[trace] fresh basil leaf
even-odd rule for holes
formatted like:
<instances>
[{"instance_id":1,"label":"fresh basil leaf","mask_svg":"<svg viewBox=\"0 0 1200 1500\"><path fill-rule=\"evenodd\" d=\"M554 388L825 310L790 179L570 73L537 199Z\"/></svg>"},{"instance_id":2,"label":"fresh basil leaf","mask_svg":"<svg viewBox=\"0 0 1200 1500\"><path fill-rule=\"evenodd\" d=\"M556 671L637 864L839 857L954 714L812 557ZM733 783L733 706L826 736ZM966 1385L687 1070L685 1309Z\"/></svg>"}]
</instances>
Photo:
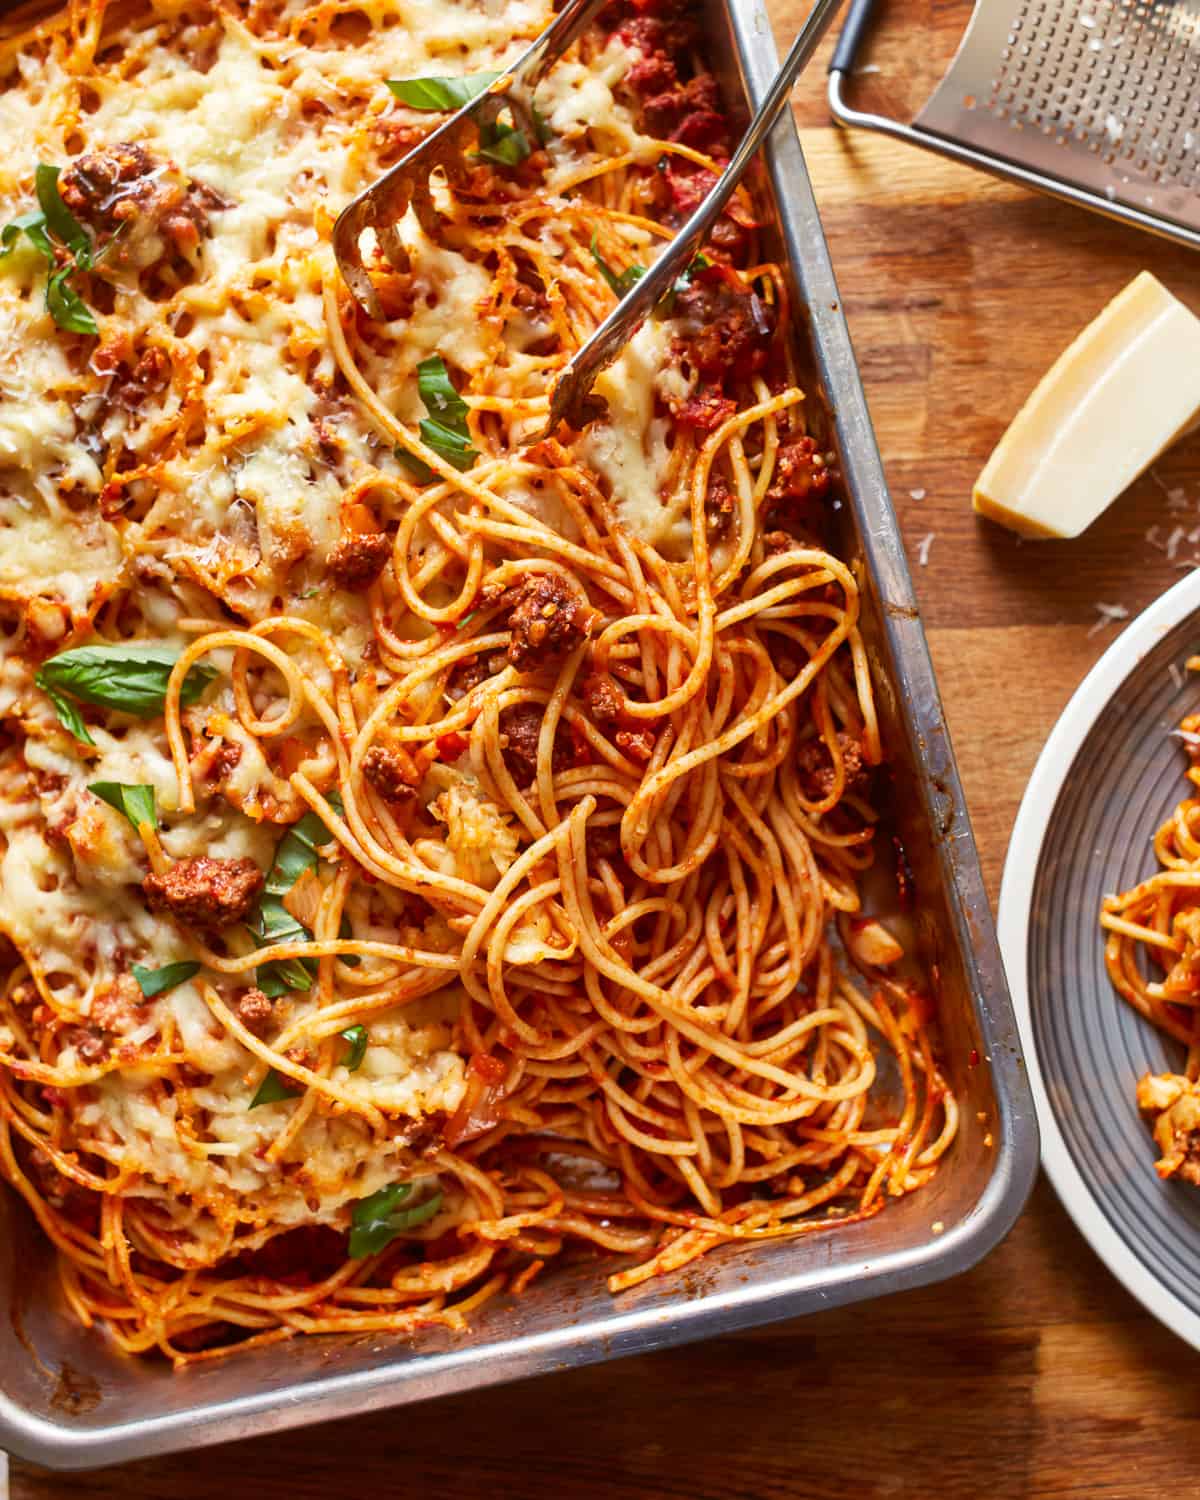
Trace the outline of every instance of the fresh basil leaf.
<instances>
[{"instance_id":1,"label":"fresh basil leaf","mask_svg":"<svg viewBox=\"0 0 1200 1500\"><path fill-rule=\"evenodd\" d=\"M479 134L479 148L473 155L477 158L505 167L515 167L530 156L531 149L523 131L498 121L493 123L481 122Z\"/></svg>"},{"instance_id":2,"label":"fresh basil leaf","mask_svg":"<svg viewBox=\"0 0 1200 1500\"><path fill-rule=\"evenodd\" d=\"M60 194L58 184L60 168L40 162L35 171L35 191L48 231L70 250L79 269L86 270L91 268L92 245L89 235L67 207Z\"/></svg>"},{"instance_id":3,"label":"fresh basil leaf","mask_svg":"<svg viewBox=\"0 0 1200 1500\"><path fill-rule=\"evenodd\" d=\"M34 681L45 691L53 689L93 705L125 712L140 718L155 717L162 709L168 680L179 654L173 647L130 644L105 644L75 648L50 659L38 670ZM196 702L217 671L206 664L197 664L187 673L181 693L181 703L186 706Z\"/></svg>"},{"instance_id":4,"label":"fresh basil leaf","mask_svg":"<svg viewBox=\"0 0 1200 1500\"><path fill-rule=\"evenodd\" d=\"M319 862L317 848L330 842L331 837L324 823L315 812L310 811L290 828L278 845L262 898L249 930L261 947L282 943L308 943L311 939L311 932L292 916L281 899L307 870L317 870ZM269 998L277 998L288 990L308 991L318 972L316 960L291 958L271 961L256 969L256 983ZM338 814L344 816L344 805L338 792L334 789L326 799Z\"/></svg>"},{"instance_id":5,"label":"fresh basil leaf","mask_svg":"<svg viewBox=\"0 0 1200 1500\"><path fill-rule=\"evenodd\" d=\"M271 960L256 969L256 986L269 998L278 998L290 992L306 992L310 990L317 973L317 963L310 959Z\"/></svg>"},{"instance_id":6,"label":"fresh basil leaf","mask_svg":"<svg viewBox=\"0 0 1200 1500\"><path fill-rule=\"evenodd\" d=\"M351 1259L361 1259L383 1250L396 1236L397 1232L393 1230L390 1219L382 1218L352 1227L349 1239L348 1252Z\"/></svg>"},{"instance_id":7,"label":"fresh basil leaf","mask_svg":"<svg viewBox=\"0 0 1200 1500\"><path fill-rule=\"evenodd\" d=\"M394 448L394 455L410 472L415 482L419 484L428 484L436 478L436 472L421 459L399 445Z\"/></svg>"},{"instance_id":8,"label":"fresh basil leaf","mask_svg":"<svg viewBox=\"0 0 1200 1500\"><path fill-rule=\"evenodd\" d=\"M26 236L34 247L47 263L53 267L56 260L56 256L53 244L46 230L44 219L39 210L37 217L38 223L25 225L25 232Z\"/></svg>"},{"instance_id":9,"label":"fresh basil leaf","mask_svg":"<svg viewBox=\"0 0 1200 1500\"><path fill-rule=\"evenodd\" d=\"M279 896L286 894L306 870L316 870L318 863L317 846L329 843L331 837L322 821L315 812L310 811L290 828L277 847L274 861L265 886L266 892Z\"/></svg>"},{"instance_id":10,"label":"fresh basil leaf","mask_svg":"<svg viewBox=\"0 0 1200 1500\"><path fill-rule=\"evenodd\" d=\"M443 1192L437 1188L428 1199L412 1207L399 1207L412 1195L413 1183L399 1183L383 1189L356 1204L353 1212L348 1252L351 1259L361 1259L385 1249L400 1233L426 1222L435 1216L443 1201Z\"/></svg>"},{"instance_id":11,"label":"fresh basil leaf","mask_svg":"<svg viewBox=\"0 0 1200 1500\"><path fill-rule=\"evenodd\" d=\"M459 471L469 470L479 455L478 450L473 447L469 438L433 420L422 420L419 425L421 437L430 448Z\"/></svg>"},{"instance_id":12,"label":"fresh basil leaf","mask_svg":"<svg viewBox=\"0 0 1200 1500\"><path fill-rule=\"evenodd\" d=\"M19 216L0 230L0 259L13 251L22 233L50 265L54 265L55 257L53 246L47 234L45 217L39 208Z\"/></svg>"},{"instance_id":13,"label":"fresh basil leaf","mask_svg":"<svg viewBox=\"0 0 1200 1500\"><path fill-rule=\"evenodd\" d=\"M466 420L470 409L452 383L444 361L440 356L435 355L420 362L418 366L418 388L421 399L431 417L437 419L450 429L463 435L467 434Z\"/></svg>"},{"instance_id":14,"label":"fresh basil leaf","mask_svg":"<svg viewBox=\"0 0 1200 1500\"><path fill-rule=\"evenodd\" d=\"M138 784L133 785L114 782L96 782L88 785L88 790L103 801L125 816L136 830L144 823L157 828L155 802L155 790L153 786Z\"/></svg>"},{"instance_id":15,"label":"fresh basil leaf","mask_svg":"<svg viewBox=\"0 0 1200 1500\"><path fill-rule=\"evenodd\" d=\"M138 964L131 964L131 971L145 997L152 998L174 988L195 976L203 965L194 961L179 961L157 969L150 969Z\"/></svg>"},{"instance_id":16,"label":"fresh basil leaf","mask_svg":"<svg viewBox=\"0 0 1200 1500\"><path fill-rule=\"evenodd\" d=\"M437 1189L430 1197L419 1204L391 1215L391 1223L397 1231L415 1227L432 1219L441 1207L444 1195L441 1189Z\"/></svg>"},{"instance_id":17,"label":"fresh basil leaf","mask_svg":"<svg viewBox=\"0 0 1200 1500\"><path fill-rule=\"evenodd\" d=\"M286 1101L297 1097L298 1091L288 1085L283 1078L275 1069L271 1069L266 1076L249 1104L248 1109L253 1109L263 1105Z\"/></svg>"},{"instance_id":18,"label":"fresh basil leaf","mask_svg":"<svg viewBox=\"0 0 1200 1500\"><path fill-rule=\"evenodd\" d=\"M309 931L290 914L277 894L270 893L263 895L250 927L252 934L259 939L262 946L271 946L275 944L308 941L310 936Z\"/></svg>"},{"instance_id":19,"label":"fresh basil leaf","mask_svg":"<svg viewBox=\"0 0 1200 1500\"><path fill-rule=\"evenodd\" d=\"M353 936L353 931L347 915L343 914L339 927L339 940L351 940ZM341 953L339 957L340 962L349 967L358 967L361 963L361 956L354 954Z\"/></svg>"},{"instance_id":20,"label":"fresh basil leaf","mask_svg":"<svg viewBox=\"0 0 1200 1500\"><path fill-rule=\"evenodd\" d=\"M444 362L440 356L431 356L418 365L418 385L421 398L431 416L421 421L419 427L422 438L436 453L460 471L469 470L480 453L472 446L467 425L468 406L452 384Z\"/></svg>"},{"instance_id":21,"label":"fresh basil leaf","mask_svg":"<svg viewBox=\"0 0 1200 1500\"><path fill-rule=\"evenodd\" d=\"M660 310L668 315L673 314L676 297L688 287L696 273L711 266L712 262L703 253L698 253L675 281L672 286L662 299L659 305Z\"/></svg>"},{"instance_id":22,"label":"fresh basil leaf","mask_svg":"<svg viewBox=\"0 0 1200 1500\"><path fill-rule=\"evenodd\" d=\"M361 1066L369 1040L369 1034L366 1027L361 1024L356 1024L340 1032L341 1038L349 1044L349 1050L342 1061L348 1072L355 1072Z\"/></svg>"},{"instance_id":23,"label":"fresh basil leaf","mask_svg":"<svg viewBox=\"0 0 1200 1500\"><path fill-rule=\"evenodd\" d=\"M71 285L68 279L77 271L90 271L94 263L91 237L67 207L58 190L59 168L41 162L36 168L35 181L39 209L26 212L0 230L0 256L10 254L23 232L51 268L45 288L45 305L57 325L65 330L96 337L99 331L94 315ZM57 266L56 242L70 251L73 263Z\"/></svg>"},{"instance_id":24,"label":"fresh basil leaf","mask_svg":"<svg viewBox=\"0 0 1200 1500\"><path fill-rule=\"evenodd\" d=\"M95 746L95 742L88 730L76 705L52 688L46 687L45 691L53 707L59 721L73 736L89 746Z\"/></svg>"},{"instance_id":25,"label":"fresh basil leaf","mask_svg":"<svg viewBox=\"0 0 1200 1500\"><path fill-rule=\"evenodd\" d=\"M280 845L265 887L268 892L278 895L286 894L306 871L317 869L318 859L311 843L300 831L298 826L288 835Z\"/></svg>"},{"instance_id":26,"label":"fresh basil leaf","mask_svg":"<svg viewBox=\"0 0 1200 1500\"><path fill-rule=\"evenodd\" d=\"M0 255L10 254L18 242L22 232L33 226L44 224L44 218L38 210L33 210L12 220L0 230Z\"/></svg>"},{"instance_id":27,"label":"fresh basil leaf","mask_svg":"<svg viewBox=\"0 0 1200 1500\"><path fill-rule=\"evenodd\" d=\"M676 280L672 289L672 296L684 290L691 282L696 273L710 267L712 263L704 254L698 253Z\"/></svg>"},{"instance_id":28,"label":"fresh basil leaf","mask_svg":"<svg viewBox=\"0 0 1200 1500\"><path fill-rule=\"evenodd\" d=\"M278 894L268 891L261 900L253 922L248 927L262 948L284 943L308 943L311 939L311 933L289 913ZM306 991L310 989L317 972L317 964L312 960L290 958L272 960L256 969L256 984L270 998L276 998L289 990Z\"/></svg>"},{"instance_id":29,"label":"fresh basil leaf","mask_svg":"<svg viewBox=\"0 0 1200 1500\"><path fill-rule=\"evenodd\" d=\"M387 80L387 87L399 100L415 110L447 112L457 110L485 91L501 74L486 72L466 77L426 77L404 80Z\"/></svg>"},{"instance_id":30,"label":"fresh basil leaf","mask_svg":"<svg viewBox=\"0 0 1200 1500\"><path fill-rule=\"evenodd\" d=\"M356 1228L362 1228L387 1217L411 1196L415 1185L411 1182L401 1182L391 1184L356 1202L352 1210L352 1225Z\"/></svg>"},{"instance_id":31,"label":"fresh basil leaf","mask_svg":"<svg viewBox=\"0 0 1200 1500\"><path fill-rule=\"evenodd\" d=\"M64 266L50 275L47 281L45 297L45 304L55 323L64 330L98 337L99 330L94 316L82 299L70 286L67 279L76 268L72 266Z\"/></svg>"},{"instance_id":32,"label":"fresh basil leaf","mask_svg":"<svg viewBox=\"0 0 1200 1500\"><path fill-rule=\"evenodd\" d=\"M594 231L590 245L590 252L602 276L616 296L623 297L646 273L646 268L635 262L619 273L615 272L602 255L598 246L598 234Z\"/></svg>"}]
</instances>

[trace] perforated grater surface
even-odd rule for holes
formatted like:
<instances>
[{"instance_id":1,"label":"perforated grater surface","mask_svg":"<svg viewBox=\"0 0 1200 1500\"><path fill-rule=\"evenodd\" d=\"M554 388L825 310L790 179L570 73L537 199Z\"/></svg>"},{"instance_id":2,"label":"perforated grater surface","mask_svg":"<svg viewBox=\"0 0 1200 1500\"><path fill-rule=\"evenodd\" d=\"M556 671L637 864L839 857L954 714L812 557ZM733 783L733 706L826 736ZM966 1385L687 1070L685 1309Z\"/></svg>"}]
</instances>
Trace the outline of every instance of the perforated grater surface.
<instances>
[{"instance_id":1,"label":"perforated grater surface","mask_svg":"<svg viewBox=\"0 0 1200 1500\"><path fill-rule=\"evenodd\" d=\"M872 0L855 0L831 64L830 104L839 122L880 130L1200 248L1200 0L979 0L961 45L945 77L911 126L847 107L841 90L870 13Z\"/></svg>"}]
</instances>

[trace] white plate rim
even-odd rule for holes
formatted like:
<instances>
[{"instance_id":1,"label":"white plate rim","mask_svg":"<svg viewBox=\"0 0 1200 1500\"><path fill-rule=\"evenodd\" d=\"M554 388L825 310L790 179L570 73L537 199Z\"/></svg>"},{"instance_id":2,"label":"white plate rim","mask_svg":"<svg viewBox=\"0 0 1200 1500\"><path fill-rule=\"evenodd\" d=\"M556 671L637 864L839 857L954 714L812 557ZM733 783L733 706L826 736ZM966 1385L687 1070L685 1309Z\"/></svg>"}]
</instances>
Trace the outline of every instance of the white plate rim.
<instances>
[{"instance_id":1,"label":"white plate rim","mask_svg":"<svg viewBox=\"0 0 1200 1500\"><path fill-rule=\"evenodd\" d=\"M1078 751L1111 699L1141 659L1169 632L1200 609L1200 569L1184 576L1122 631L1083 679L1059 717L1040 754L1021 801L1006 855L998 911L998 933L1041 1134L1041 1162L1068 1214L1107 1268L1149 1312L1192 1346L1200 1350L1200 1317L1141 1262L1120 1237L1076 1166L1060 1130L1043 1078L1037 1051L1029 999L1027 959L1029 919L1034 884L1048 823Z\"/></svg>"}]
</instances>

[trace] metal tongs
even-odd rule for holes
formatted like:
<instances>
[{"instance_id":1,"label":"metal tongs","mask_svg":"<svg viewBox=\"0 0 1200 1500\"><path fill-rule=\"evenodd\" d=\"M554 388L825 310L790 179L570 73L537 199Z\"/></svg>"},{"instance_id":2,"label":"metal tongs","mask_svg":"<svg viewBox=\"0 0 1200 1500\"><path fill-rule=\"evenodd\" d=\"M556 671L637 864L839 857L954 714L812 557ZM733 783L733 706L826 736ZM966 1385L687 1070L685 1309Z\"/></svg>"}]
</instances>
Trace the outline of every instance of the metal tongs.
<instances>
[{"instance_id":1,"label":"metal tongs","mask_svg":"<svg viewBox=\"0 0 1200 1500\"><path fill-rule=\"evenodd\" d=\"M516 125L534 130L532 95L537 83L600 9L606 0L570 0L523 56L485 90L469 101L400 162L350 202L335 223L332 239L336 258L350 291L368 314L379 317L379 300L361 258L360 239L365 229L373 229L382 254L391 264L406 265L407 257L397 227L410 205L427 230L436 220L428 178L441 165L452 183L461 169L467 143L478 126L494 125L501 110L508 107ZM550 436L562 421L580 429L595 415L587 400L596 377L610 364L695 258L788 100L793 85L814 52L842 0L817 0L731 159L703 201L665 247L645 276L639 279L563 368L552 387L548 422L540 437Z\"/></svg>"}]
</instances>

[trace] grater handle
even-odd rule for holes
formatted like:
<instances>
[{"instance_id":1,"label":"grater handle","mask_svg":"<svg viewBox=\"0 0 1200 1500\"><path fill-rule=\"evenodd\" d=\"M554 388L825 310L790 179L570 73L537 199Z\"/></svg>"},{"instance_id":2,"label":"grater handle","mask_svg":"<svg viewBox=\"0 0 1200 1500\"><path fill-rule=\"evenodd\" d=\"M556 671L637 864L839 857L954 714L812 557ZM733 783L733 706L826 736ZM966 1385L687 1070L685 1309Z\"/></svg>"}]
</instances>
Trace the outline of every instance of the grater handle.
<instances>
[{"instance_id":1,"label":"grater handle","mask_svg":"<svg viewBox=\"0 0 1200 1500\"><path fill-rule=\"evenodd\" d=\"M876 0L852 0L844 26L838 37L829 66L829 72L848 73L852 71L854 60L870 23Z\"/></svg>"}]
</instances>

